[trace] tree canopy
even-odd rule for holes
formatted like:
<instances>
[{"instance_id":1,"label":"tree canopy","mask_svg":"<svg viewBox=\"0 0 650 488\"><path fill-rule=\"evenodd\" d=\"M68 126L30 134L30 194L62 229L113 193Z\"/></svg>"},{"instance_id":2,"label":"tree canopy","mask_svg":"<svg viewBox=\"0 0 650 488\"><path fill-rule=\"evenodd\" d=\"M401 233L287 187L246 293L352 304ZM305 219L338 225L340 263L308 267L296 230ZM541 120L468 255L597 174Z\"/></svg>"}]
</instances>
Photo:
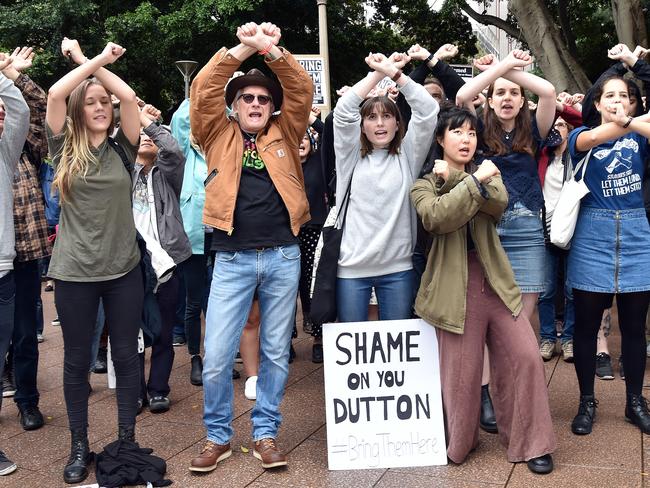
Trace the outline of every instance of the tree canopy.
<instances>
[{"instance_id":1,"label":"tree canopy","mask_svg":"<svg viewBox=\"0 0 650 488\"><path fill-rule=\"evenodd\" d=\"M183 80L173 61L184 59L196 60L201 67L222 46L231 47L237 43L235 32L237 27L247 21L271 21L282 28L282 45L295 54L313 54L318 52L318 13L316 0L177 0L157 1L119 0L2 0L0 12L0 49L11 51L14 47L28 45L36 47L37 57L30 74L44 87L48 87L69 69L70 65L60 54L60 41L65 36L78 39L85 53L90 56L100 52L107 41L117 42L127 49L126 54L111 68L128 82L142 98L166 111L173 109L183 98ZM355 82L368 71L363 59L369 51L389 53L398 50L404 51L416 41L432 50L447 42L459 43L462 55L471 56L476 53L476 43L468 19L454 6L436 12L430 11L426 0L371 1L357 0L329 0L327 5L331 82L332 89ZM259 58L245 64L258 67L262 68Z\"/></svg>"}]
</instances>

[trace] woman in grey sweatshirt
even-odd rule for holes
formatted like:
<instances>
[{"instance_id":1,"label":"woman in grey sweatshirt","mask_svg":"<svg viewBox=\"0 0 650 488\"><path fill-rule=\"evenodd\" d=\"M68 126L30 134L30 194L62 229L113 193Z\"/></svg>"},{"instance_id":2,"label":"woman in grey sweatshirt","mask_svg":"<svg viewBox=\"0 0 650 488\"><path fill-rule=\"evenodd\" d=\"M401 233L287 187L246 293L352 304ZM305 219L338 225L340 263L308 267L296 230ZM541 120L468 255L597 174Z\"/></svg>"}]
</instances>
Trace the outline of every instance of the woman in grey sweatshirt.
<instances>
[{"instance_id":1,"label":"woman in grey sweatshirt","mask_svg":"<svg viewBox=\"0 0 650 488\"><path fill-rule=\"evenodd\" d=\"M350 184L350 193L338 265L337 294L338 319L343 322L367 321L367 307L373 286L378 299L380 320L410 319L415 284L413 275L412 256L416 238L416 216L409 199L409 192L423 164L432 141L439 109L437 102L423 88L402 73L401 68L411 59L405 54L395 54L388 58L381 54L370 54L365 61L374 71L345 93L337 104L334 114L334 142L336 161L338 198L342 201ZM408 125L408 130L404 127L396 104L386 97L374 97L364 100L368 93L385 76L395 81L412 109L412 117Z\"/></svg>"}]
</instances>

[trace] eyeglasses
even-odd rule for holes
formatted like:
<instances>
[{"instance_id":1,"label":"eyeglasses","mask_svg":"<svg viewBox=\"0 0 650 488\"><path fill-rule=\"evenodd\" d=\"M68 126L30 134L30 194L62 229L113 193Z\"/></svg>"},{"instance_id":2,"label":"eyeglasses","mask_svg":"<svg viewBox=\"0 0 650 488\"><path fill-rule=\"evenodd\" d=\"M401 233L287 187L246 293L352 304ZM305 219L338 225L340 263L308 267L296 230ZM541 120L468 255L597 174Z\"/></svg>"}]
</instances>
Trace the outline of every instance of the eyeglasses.
<instances>
[{"instance_id":1,"label":"eyeglasses","mask_svg":"<svg viewBox=\"0 0 650 488\"><path fill-rule=\"evenodd\" d=\"M246 104L252 104L256 97L259 105L266 105L272 100L271 97L264 95L255 95L246 93L241 95L240 95L238 99L242 99Z\"/></svg>"},{"instance_id":2,"label":"eyeglasses","mask_svg":"<svg viewBox=\"0 0 650 488\"><path fill-rule=\"evenodd\" d=\"M563 122L556 122L554 125L554 127L565 127L566 129L567 125L567 124Z\"/></svg>"}]
</instances>

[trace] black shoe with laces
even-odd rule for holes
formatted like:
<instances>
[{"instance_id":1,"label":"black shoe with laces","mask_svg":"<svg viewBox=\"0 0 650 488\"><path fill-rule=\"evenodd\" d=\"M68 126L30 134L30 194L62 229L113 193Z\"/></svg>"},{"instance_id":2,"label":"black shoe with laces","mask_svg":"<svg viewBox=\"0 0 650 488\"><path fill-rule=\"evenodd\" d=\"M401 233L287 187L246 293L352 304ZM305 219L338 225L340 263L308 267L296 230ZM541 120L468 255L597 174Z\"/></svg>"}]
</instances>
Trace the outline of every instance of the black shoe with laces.
<instances>
[{"instance_id":1,"label":"black shoe with laces","mask_svg":"<svg viewBox=\"0 0 650 488\"><path fill-rule=\"evenodd\" d=\"M627 397L627 401L625 411L626 420L636 425L644 434L650 434L650 414L647 401L642 395L628 394Z\"/></svg>"},{"instance_id":2,"label":"black shoe with laces","mask_svg":"<svg viewBox=\"0 0 650 488\"><path fill-rule=\"evenodd\" d=\"M593 423L595 420L596 410L598 403L594 396L595 395L581 395L580 398L579 410L572 423L571 428L572 432L577 435L586 435L591 433Z\"/></svg>"},{"instance_id":3,"label":"black shoe with laces","mask_svg":"<svg viewBox=\"0 0 650 488\"><path fill-rule=\"evenodd\" d=\"M88 475L88 466L92 461L92 454L89 449L89 445L87 435L87 429L71 429L71 450L69 458L64 470L63 476L66 483L72 484L79 483L86 479Z\"/></svg>"},{"instance_id":4,"label":"black shoe with laces","mask_svg":"<svg viewBox=\"0 0 650 488\"><path fill-rule=\"evenodd\" d=\"M15 396L16 390L15 381L13 373L13 369L9 367L6 362L2 379L2 395L4 398L11 397Z\"/></svg>"},{"instance_id":5,"label":"black shoe with laces","mask_svg":"<svg viewBox=\"0 0 650 488\"><path fill-rule=\"evenodd\" d=\"M24 430L28 431L37 429L41 428L44 424L44 419L42 414L39 409L37 405L29 405L23 406L19 405L18 408L19 408L20 422Z\"/></svg>"}]
</instances>

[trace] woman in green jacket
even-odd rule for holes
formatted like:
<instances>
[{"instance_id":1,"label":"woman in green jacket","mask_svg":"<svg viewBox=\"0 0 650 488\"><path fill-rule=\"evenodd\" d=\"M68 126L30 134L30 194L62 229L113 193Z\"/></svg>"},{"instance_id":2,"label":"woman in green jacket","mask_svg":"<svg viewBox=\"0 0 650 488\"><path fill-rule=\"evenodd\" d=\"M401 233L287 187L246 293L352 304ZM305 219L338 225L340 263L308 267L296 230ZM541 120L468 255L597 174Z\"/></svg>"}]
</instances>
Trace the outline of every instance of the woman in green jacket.
<instances>
[{"instance_id":1,"label":"woman in green jacket","mask_svg":"<svg viewBox=\"0 0 650 488\"><path fill-rule=\"evenodd\" d=\"M484 345L491 351L491 374L495 391L494 402L500 438L506 447L509 462L527 462L530 470L541 475L553 470L552 454L556 446L543 367L537 348L537 341L527 318L522 313L521 293L515 282L514 274L496 231L496 225L508 204L507 194L496 165L487 159L477 168L473 163L477 142L476 117L465 109L454 107L440 113L435 136L439 156L431 173L416 182L411 191L411 198L426 230L432 234L433 241L415 304L417 314L438 329L442 391L448 442L447 455L452 462L461 463L478 442L480 400Z\"/></svg>"}]
</instances>

